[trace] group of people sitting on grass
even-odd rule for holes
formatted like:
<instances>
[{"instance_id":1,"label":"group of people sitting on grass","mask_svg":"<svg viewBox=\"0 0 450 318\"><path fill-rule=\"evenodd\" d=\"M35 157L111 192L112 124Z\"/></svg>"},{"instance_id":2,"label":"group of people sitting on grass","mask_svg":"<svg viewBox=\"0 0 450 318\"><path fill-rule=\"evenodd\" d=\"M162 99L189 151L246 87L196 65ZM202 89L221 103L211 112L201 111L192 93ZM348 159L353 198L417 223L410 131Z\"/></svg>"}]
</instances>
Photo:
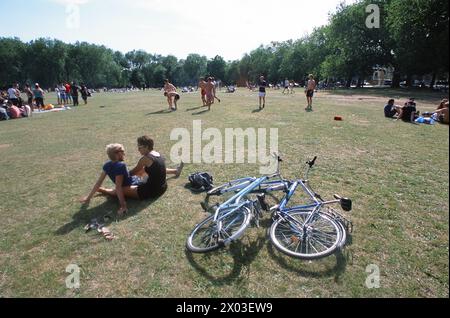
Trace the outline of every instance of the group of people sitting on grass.
<instances>
[{"instance_id":1,"label":"group of people sitting on grass","mask_svg":"<svg viewBox=\"0 0 450 318\"><path fill-rule=\"evenodd\" d=\"M44 102L45 96L48 91L43 90L37 82L32 88L30 84L26 84L21 91L20 85L16 83L17 84L11 84L7 90L0 92L0 98L4 101L18 107L21 107L27 104L33 111L36 109L40 111L44 110L45 106ZM87 103L87 98L91 96L91 94L85 84L77 85L74 81L70 84L68 83L57 85L55 88L55 92L57 96L57 101L58 105L66 105L70 102L75 106L79 105L78 99L80 94L86 105Z\"/></svg>"},{"instance_id":2,"label":"group of people sitting on grass","mask_svg":"<svg viewBox=\"0 0 450 318\"><path fill-rule=\"evenodd\" d=\"M395 105L395 99L390 99L384 109L385 117L389 118L393 118L397 120L402 120L406 122L414 123L419 117L421 113L417 110L417 106L414 98L410 98L403 106ZM439 122L445 124L449 124L449 103L448 99L443 99L438 107L435 111L431 112L423 113L421 118L428 118L431 120Z\"/></svg>"},{"instance_id":3,"label":"group of people sitting on grass","mask_svg":"<svg viewBox=\"0 0 450 318\"><path fill-rule=\"evenodd\" d=\"M139 200L155 199L164 194L167 189L166 175L174 175L177 179L183 170L183 162L175 169L168 169L165 164L165 160L159 153L154 150L154 140L147 136L143 136L137 139L137 147L139 152L142 157L134 168L129 171L125 163L125 149L123 145L119 144L111 144L106 147L106 152L109 159L104 165L100 176L88 196L84 197L79 201L84 204L89 204L94 195L99 194L118 198L120 206L118 212L119 217L123 215L128 211L126 200L127 198ZM115 185L114 189L103 188L102 185L107 175Z\"/></svg>"},{"instance_id":4,"label":"group of people sitting on grass","mask_svg":"<svg viewBox=\"0 0 450 318\"><path fill-rule=\"evenodd\" d=\"M18 105L14 105L9 99L5 98L3 97L4 96L0 97L0 120L18 119L19 118L28 117L32 116L32 111L30 106L26 105L19 106L19 103Z\"/></svg>"}]
</instances>

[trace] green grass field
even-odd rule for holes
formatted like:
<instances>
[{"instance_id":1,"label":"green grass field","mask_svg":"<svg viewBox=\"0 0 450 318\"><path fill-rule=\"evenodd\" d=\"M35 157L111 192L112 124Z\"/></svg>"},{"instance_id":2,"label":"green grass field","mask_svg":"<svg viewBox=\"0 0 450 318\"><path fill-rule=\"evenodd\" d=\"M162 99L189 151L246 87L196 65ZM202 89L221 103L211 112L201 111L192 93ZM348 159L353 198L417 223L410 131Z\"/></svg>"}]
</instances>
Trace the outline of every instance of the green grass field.
<instances>
[{"instance_id":1,"label":"green grass field","mask_svg":"<svg viewBox=\"0 0 450 318\"><path fill-rule=\"evenodd\" d=\"M163 113L167 106L161 92L153 91L118 94L98 94L85 105L69 111L36 115L32 118L0 122L0 197L0 297L289 297L449 297L449 126L420 126L384 119L383 108L388 97L416 96L419 111L432 111L443 96L438 94L384 90L355 90L317 93L314 113L305 113L305 98L299 91L293 96L282 95L280 91L269 91L266 110L257 113L257 93L241 89L236 94L219 94L223 101L207 113L201 113L200 99L197 93L183 95L177 113ZM108 225L118 238L109 243L96 233L84 233L83 226L92 218L117 210L117 201L97 196L88 207L82 207L78 200L89 192L106 160L105 145L114 142L125 144L127 152L126 162L131 168L139 158L135 138L148 133L156 142L156 149L168 157L175 142L169 139L173 128L192 128L192 121L203 120L203 128L215 127L223 132L225 128L279 128L279 149L284 158L283 173L288 178L301 177L303 163L316 155L320 158L310 177L316 191L330 199L335 192L353 198L354 209L349 216L356 227L344 254L313 262L300 261L283 255L273 248L266 234L271 222L268 215L260 228L250 228L241 241L222 251L208 255L191 255L185 252L185 239L195 224L207 215L199 206L205 195L195 195L184 188L189 174L198 171L210 171L218 184L240 176L259 175L259 165L241 164L187 165L181 178L169 180L169 190L156 202L129 202L130 213L126 218ZM81 286L78 290L66 289L66 266L76 263L81 269ZM367 267L372 264L378 266L381 276L379 289L366 288ZM344 117L344 122L333 121L335 115ZM46 102L56 102L50 95Z\"/></svg>"}]
</instances>

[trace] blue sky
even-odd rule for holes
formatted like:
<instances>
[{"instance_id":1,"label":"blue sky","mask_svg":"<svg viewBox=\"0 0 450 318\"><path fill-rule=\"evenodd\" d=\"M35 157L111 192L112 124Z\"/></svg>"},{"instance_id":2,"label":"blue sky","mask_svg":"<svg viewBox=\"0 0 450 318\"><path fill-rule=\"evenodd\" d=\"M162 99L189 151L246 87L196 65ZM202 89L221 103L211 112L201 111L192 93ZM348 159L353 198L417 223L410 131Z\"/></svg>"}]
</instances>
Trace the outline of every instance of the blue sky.
<instances>
[{"instance_id":1,"label":"blue sky","mask_svg":"<svg viewBox=\"0 0 450 318\"><path fill-rule=\"evenodd\" d=\"M321 0L311 1L289 0L229 0L225 1L211 0L207 1L193 0L136 0L132 1L118 0L37 0L33 1L17 0L1 0L0 5L1 12L16 13L3 15L0 31L0 37L18 37L25 42L41 37L56 38L68 43L83 41L104 45L112 49L126 52L135 49L142 49L150 53L156 53L164 55L171 54L183 59L190 53L198 53L210 58L220 54L227 60L240 59L243 55L263 44L291 39L297 39L310 32L316 27L327 23L328 13L333 12L341 0ZM349 4L355 0L346 0Z\"/></svg>"}]
</instances>

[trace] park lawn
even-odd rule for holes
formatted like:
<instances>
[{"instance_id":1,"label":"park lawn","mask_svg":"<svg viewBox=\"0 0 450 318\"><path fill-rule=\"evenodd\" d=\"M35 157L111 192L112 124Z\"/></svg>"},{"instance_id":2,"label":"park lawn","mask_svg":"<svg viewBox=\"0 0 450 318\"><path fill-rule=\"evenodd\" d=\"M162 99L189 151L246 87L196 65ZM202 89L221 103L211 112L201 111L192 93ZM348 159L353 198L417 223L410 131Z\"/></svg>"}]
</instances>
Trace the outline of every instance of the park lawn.
<instances>
[{"instance_id":1,"label":"park lawn","mask_svg":"<svg viewBox=\"0 0 450 318\"><path fill-rule=\"evenodd\" d=\"M70 111L34 115L34 118L0 122L1 203L0 208L0 297L310 297L449 297L449 126L420 126L384 119L383 108L388 97L415 95L420 111L432 111L443 96L439 94L385 90L362 90L319 92L315 100L315 111L306 114L304 94L284 95L279 91L269 91L266 110L257 113L257 92L240 89L236 94L220 94L221 101L209 114L201 111L198 93L183 94L177 113L165 113L165 101L160 91L96 94L88 103ZM156 149L168 157L175 142L169 139L173 128L192 128L193 120L202 120L203 129L214 127L224 132L224 128L279 128L279 149L284 159L282 170L285 177L302 177L303 162L317 155L319 159L310 179L316 191L329 199L335 192L353 199L355 208L348 217L355 223L351 243L342 254L311 263L284 256L271 246L267 236L270 217L266 217L260 228L250 228L241 241L224 250L208 255L192 255L185 252L185 239L195 224L207 215L199 206L205 195L194 195L184 187L189 174L198 171L210 171L218 184L240 176L259 175L259 165L241 164L187 164L181 179L169 180L169 190L156 202L129 202L129 216L108 226L118 238L109 243L96 233L85 234L83 227L90 219L117 210L117 201L97 196L88 207L82 207L77 200L89 192L106 160L105 145L114 142L124 143L127 151L126 163L131 167L139 158L136 146L136 138L147 133L156 140ZM76 290L66 289L66 266L76 263L81 269L81 287ZM369 265L377 265L380 271L380 289L369 289L366 285ZM335 122L333 116L342 116L345 121ZM54 95L46 100L54 103Z\"/></svg>"}]
</instances>

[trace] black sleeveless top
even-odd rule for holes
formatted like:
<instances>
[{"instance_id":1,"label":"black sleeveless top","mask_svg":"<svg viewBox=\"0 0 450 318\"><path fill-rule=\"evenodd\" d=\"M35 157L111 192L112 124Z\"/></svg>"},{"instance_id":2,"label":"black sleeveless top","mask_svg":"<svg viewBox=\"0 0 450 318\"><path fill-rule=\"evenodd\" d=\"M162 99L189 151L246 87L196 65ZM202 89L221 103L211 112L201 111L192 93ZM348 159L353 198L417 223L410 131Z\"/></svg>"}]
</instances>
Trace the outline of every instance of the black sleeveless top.
<instances>
[{"instance_id":1,"label":"black sleeveless top","mask_svg":"<svg viewBox=\"0 0 450 318\"><path fill-rule=\"evenodd\" d=\"M145 167L145 171L149 177L146 186L149 189L156 191L160 190L166 186L166 170L165 161L163 157L156 157L152 155L148 155L148 159L149 157L154 163L149 167Z\"/></svg>"}]
</instances>

